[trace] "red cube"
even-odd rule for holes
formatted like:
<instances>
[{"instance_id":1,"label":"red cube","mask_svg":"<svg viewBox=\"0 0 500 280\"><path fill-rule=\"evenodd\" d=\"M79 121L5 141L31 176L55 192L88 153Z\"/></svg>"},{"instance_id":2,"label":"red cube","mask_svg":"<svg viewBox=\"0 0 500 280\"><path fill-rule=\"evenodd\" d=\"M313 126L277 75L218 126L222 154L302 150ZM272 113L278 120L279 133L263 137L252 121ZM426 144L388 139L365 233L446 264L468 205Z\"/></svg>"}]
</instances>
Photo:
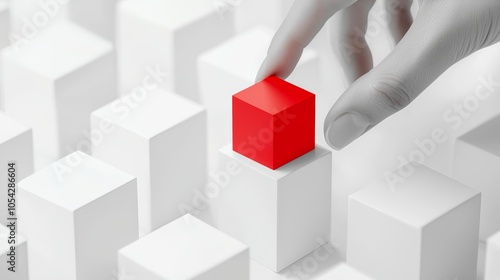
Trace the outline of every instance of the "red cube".
<instances>
[{"instance_id":1,"label":"red cube","mask_svg":"<svg viewBox=\"0 0 500 280\"><path fill-rule=\"evenodd\" d=\"M276 169L285 164L307 153L315 148L315 95L305 90L276 77L270 77L232 96L233 140L233 150L259 163L272 169Z\"/></svg>"}]
</instances>

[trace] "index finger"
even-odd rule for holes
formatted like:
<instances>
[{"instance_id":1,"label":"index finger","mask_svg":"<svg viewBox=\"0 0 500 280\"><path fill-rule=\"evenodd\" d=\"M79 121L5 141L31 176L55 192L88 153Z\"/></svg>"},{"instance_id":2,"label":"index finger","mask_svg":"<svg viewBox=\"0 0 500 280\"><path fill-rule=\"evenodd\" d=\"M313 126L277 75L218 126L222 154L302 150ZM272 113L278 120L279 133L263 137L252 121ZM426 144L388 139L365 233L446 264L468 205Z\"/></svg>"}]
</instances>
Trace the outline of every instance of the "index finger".
<instances>
[{"instance_id":1,"label":"index finger","mask_svg":"<svg viewBox=\"0 0 500 280\"><path fill-rule=\"evenodd\" d=\"M282 24L273 38L266 58L261 66L256 79L258 81L270 76L277 76L281 78L286 78L292 72L300 58L303 50L312 40L321 29L329 18L338 11L348 6L358 0L296 0L290 10Z\"/></svg>"}]
</instances>

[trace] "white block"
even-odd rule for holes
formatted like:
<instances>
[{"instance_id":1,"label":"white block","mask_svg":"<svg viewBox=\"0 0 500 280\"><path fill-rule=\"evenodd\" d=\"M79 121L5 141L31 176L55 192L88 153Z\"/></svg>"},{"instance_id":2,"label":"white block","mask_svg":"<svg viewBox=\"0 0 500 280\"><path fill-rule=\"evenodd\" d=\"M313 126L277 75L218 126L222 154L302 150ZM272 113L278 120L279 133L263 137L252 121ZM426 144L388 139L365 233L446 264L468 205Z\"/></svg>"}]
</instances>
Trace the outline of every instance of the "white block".
<instances>
[{"instance_id":1,"label":"white block","mask_svg":"<svg viewBox=\"0 0 500 280\"><path fill-rule=\"evenodd\" d=\"M42 155L47 158L49 162L35 161L37 169L77 149L86 150L90 149L85 137L89 129L89 114L94 110L116 98L114 54L111 43L72 23L66 22L60 22L49 27L35 39L18 51L12 46L8 47L2 53L4 79L3 79L6 113L23 123L33 128L35 155Z\"/></svg>"},{"instance_id":2,"label":"white block","mask_svg":"<svg viewBox=\"0 0 500 280\"><path fill-rule=\"evenodd\" d=\"M231 141L231 96L236 93L254 84L256 75L262 62L266 56L267 50L274 33L270 29L263 27L256 27L231 39L215 48L201 55L198 61L198 67L200 82L200 90L203 104L207 107L209 150L210 167L217 167L217 151ZM295 70L287 80L314 93L319 90L318 56L315 51L306 48Z\"/></svg>"},{"instance_id":3,"label":"white block","mask_svg":"<svg viewBox=\"0 0 500 280\"><path fill-rule=\"evenodd\" d=\"M475 279L476 274L480 201L480 193L424 166L413 164L408 164L376 181L350 196L349 202L347 255L347 264L376 279L393 280L399 279L415 280L444 279Z\"/></svg>"},{"instance_id":4,"label":"white block","mask_svg":"<svg viewBox=\"0 0 500 280\"><path fill-rule=\"evenodd\" d=\"M114 41L115 39L115 20L116 6L119 0L71 0L69 4L69 9L68 16L72 21L109 40Z\"/></svg>"},{"instance_id":5,"label":"white block","mask_svg":"<svg viewBox=\"0 0 500 280\"><path fill-rule=\"evenodd\" d=\"M28 269L27 244L25 238L17 233L11 234L11 229L0 224L0 262L2 266L0 270L0 279L13 280L28 280ZM6 262L13 262L10 264ZM11 270L8 269L12 266Z\"/></svg>"},{"instance_id":6,"label":"white block","mask_svg":"<svg viewBox=\"0 0 500 280\"><path fill-rule=\"evenodd\" d=\"M481 192L482 196L480 238L482 241L486 241L488 237L500 230L500 220L499 216L500 210L500 172L500 144L500 116L497 116L460 137L456 140L455 149L454 168L453 175L455 179Z\"/></svg>"},{"instance_id":7,"label":"white block","mask_svg":"<svg viewBox=\"0 0 500 280\"><path fill-rule=\"evenodd\" d=\"M341 280L375 280L367 276L356 270L345 263L342 263L337 265L328 272L318 277L318 280L332 280L336 279Z\"/></svg>"},{"instance_id":8,"label":"white block","mask_svg":"<svg viewBox=\"0 0 500 280\"><path fill-rule=\"evenodd\" d=\"M7 46L9 43L10 17L9 16L9 6L7 2L4 2L0 1L0 50Z\"/></svg>"},{"instance_id":9,"label":"white block","mask_svg":"<svg viewBox=\"0 0 500 280\"><path fill-rule=\"evenodd\" d=\"M294 0L275 0L271 1L267 0L254 0L250 1L240 0L214 0L213 4L220 18L225 18L229 13L234 13L235 21L235 25L237 32L245 31L258 25L263 25L275 31L281 24L285 16L292 4Z\"/></svg>"},{"instance_id":10,"label":"white block","mask_svg":"<svg viewBox=\"0 0 500 280\"><path fill-rule=\"evenodd\" d=\"M0 50L8 46L9 42L10 17L9 12L9 7L8 2L4 1L0 1ZM3 95L2 78L1 80L2 74L2 70L0 66L0 110L4 110L4 104ZM1 56L0 58L0 65L1 63Z\"/></svg>"},{"instance_id":11,"label":"white block","mask_svg":"<svg viewBox=\"0 0 500 280\"><path fill-rule=\"evenodd\" d=\"M485 273L485 280L495 280L500 279L500 232L499 232L489 238L487 244L486 268Z\"/></svg>"},{"instance_id":12,"label":"white block","mask_svg":"<svg viewBox=\"0 0 500 280\"><path fill-rule=\"evenodd\" d=\"M28 177L19 184L19 229L29 242L28 250L30 279L72 280L84 279L109 280L116 270L116 251L138 238L137 192L136 179L130 175L81 152L75 152Z\"/></svg>"},{"instance_id":13,"label":"white block","mask_svg":"<svg viewBox=\"0 0 500 280\"><path fill-rule=\"evenodd\" d=\"M231 15L222 20L217 16L211 0L127 0L119 3L117 15L117 45L120 79L120 92L127 92L141 81L146 68L156 64L169 73L171 77L170 81L162 85L163 89L172 90L194 101L199 101L199 96L197 84L196 61L197 56L201 53L230 37L234 32L234 25Z\"/></svg>"},{"instance_id":14,"label":"white block","mask_svg":"<svg viewBox=\"0 0 500 280\"><path fill-rule=\"evenodd\" d=\"M247 246L230 237L188 214L153 232L120 250L118 254L119 265L121 274L134 279L161 280L165 279L186 280L219 280L224 279L249 280L249 255Z\"/></svg>"},{"instance_id":15,"label":"white block","mask_svg":"<svg viewBox=\"0 0 500 280\"><path fill-rule=\"evenodd\" d=\"M248 245L250 249L251 258L270 269L278 272L322 245L318 240L328 241L330 229L331 199L331 152L318 146L311 152L275 170L269 169L239 154L235 153L230 145L220 149L220 170L236 170L237 174L228 179L227 186L222 189L217 197L219 210L219 228Z\"/></svg>"},{"instance_id":16,"label":"white block","mask_svg":"<svg viewBox=\"0 0 500 280\"><path fill-rule=\"evenodd\" d=\"M11 34L16 41L20 41L25 40L29 41L35 38L39 35L44 32L46 28L54 23L57 23L66 19L67 17L67 4L71 2L67 0L9 0L11 11Z\"/></svg>"},{"instance_id":17,"label":"white block","mask_svg":"<svg viewBox=\"0 0 500 280\"><path fill-rule=\"evenodd\" d=\"M148 93L141 100L132 95L125 96L99 109L92 113L91 120L93 131L102 131L103 136L102 141L93 144L92 155L137 177L138 178L140 235L148 233L181 216L180 205L191 202L196 188L200 188L206 183L206 116L204 107L178 95L158 89ZM108 126L112 129L100 129Z\"/></svg>"},{"instance_id":18,"label":"white block","mask_svg":"<svg viewBox=\"0 0 500 280\"><path fill-rule=\"evenodd\" d=\"M0 182L2 182L2 189L0 192L0 224L7 225L7 201L8 197L7 185L9 177L7 173L8 169L8 163L15 162L15 171L14 184L16 184L23 179L33 173L33 150L32 133L31 129L24 126L16 122L0 112L0 165L3 169L0 173Z\"/></svg>"}]
</instances>

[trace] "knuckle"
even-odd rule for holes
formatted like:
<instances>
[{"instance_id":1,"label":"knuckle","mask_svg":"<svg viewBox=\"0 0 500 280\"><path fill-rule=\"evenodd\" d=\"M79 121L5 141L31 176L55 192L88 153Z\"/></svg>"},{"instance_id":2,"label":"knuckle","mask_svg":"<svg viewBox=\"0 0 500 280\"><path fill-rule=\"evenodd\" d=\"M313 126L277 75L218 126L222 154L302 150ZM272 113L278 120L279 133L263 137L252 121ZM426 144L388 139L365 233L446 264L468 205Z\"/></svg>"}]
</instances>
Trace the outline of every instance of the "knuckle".
<instances>
[{"instance_id":1,"label":"knuckle","mask_svg":"<svg viewBox=\"0 0 500 280\"><path fill-rule=\"evenodd\" d=\"M372 104L376 107L381 110L387 111L391 113L394 113L404 108L410 104L412 100L412 95L411 97L410 90L401 82L396 80L392 80L388 79L388 81L378 81L371 84L369 93Z\"/></svg>"}]
</instances>

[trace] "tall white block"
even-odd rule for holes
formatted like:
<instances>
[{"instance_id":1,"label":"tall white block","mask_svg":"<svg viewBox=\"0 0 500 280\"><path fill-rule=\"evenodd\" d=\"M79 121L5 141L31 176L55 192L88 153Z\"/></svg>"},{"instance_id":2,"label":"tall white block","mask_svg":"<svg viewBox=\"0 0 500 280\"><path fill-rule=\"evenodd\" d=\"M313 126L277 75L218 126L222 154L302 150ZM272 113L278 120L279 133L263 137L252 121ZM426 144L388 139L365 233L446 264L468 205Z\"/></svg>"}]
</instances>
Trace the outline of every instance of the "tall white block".
<instances>
[{"instance_id":1,"label":"tall white block","mask_svg":"<svg viewBox=\"0 0 500 280\"><path fill-rule=\"evenodd\" d=\"M35 165L37 169L81 147L85 142L89 127L89 114L94 110L116 98L115 77L115 61L111 43L72 23L66 22L62 22L52 25L21 50L17 51L11 46L2 52L3 68L4 77L3 81L6 113L23 123L33 128L35 154L37 155ZM37 159L47 158L46 163Z\"/></svg>"},{"instance_id":2,"label":"tall white block","mask_svg":"<svg viewBox=\"0 0 500 280\"><path fill-rule=\"evenodd\" d=\"M0 112L0 165L3 169L0 173L0 181L3 182L2 189L0 192L0 224L7 225L7 200L8 196L7 185L9 177L7 173L8 163L15 162L15 172L14 183L16 184L27 176L31 175L34 169L33 158L33 150L32 133L31 129L24 126L16 122L4 114Z\"/></svg>"},{"instance_id":3,"label":"tall white block","mask_svg":"<svg viewBox=\"0 0 500 280\"><path fill-rule=\"evenodd\" d=\"M231 96L236 93L254 84L256 75L262 62L266 56L267 50L273 36L272 30L264 27L256 27L231 39L215 48L202 54L198 60L198 67L200 82L200 90L202 98L202 102L207 108L208 127L209 159L212 168L217 166L217 151L231 141ZM295 70L287 80L314 93L319 89L318 56L315 51L306 48Z\"/></svg>"},{"instance_id":4,"label":"tall white block","mask_svg":"<svg viewBox=\"0 0 500 280\"><path fill-rule=\"evenodd\" d=\"M116 270L116 251L138 238L137 192L136 179L130 175L81 152L75 152L28 177L20 183L18 214L19 220L19 229L29 242L28 253L30 279L74 280L85 279L110 280Z\"/></svg>"},{"instance_id":5,"label":"tall white block","mask_svg":"<svg viewBox=\"0 0 500 280\"><path fill-rule=\"evenodd\" d=\"M115 39L115 20L116 6L119 0L70 0L68 7L68 15L69 19L95 33L109 40L114 41Z\"/></svg>"},{"instance_id":6,"label":"tall white block","mask_svg":"<svg viewBox=\"0 0 500 280\"><path fill-rule=\"evenodd\" d=\"M9 43L10 17L9 16L9 6L7 2L4 2L0 1L0 50L7 46Z\"/></svg>"},{"instance_id":7,"label":"tall white block","mask_svg":"<svg viewBox=\"0 0 500 280\"><path fill-rule=\"evenodd\" d=\"M494 235L489 238L487 244L486 266L485 275L485 280L491 280L500 279L500 231Z\"/></svg>"},{"instance_id":8,"label":"tall white block","mask_svg":"<svg viewBox=\"0 0 500 280\"><path fill-rule=\"evenodd\" d=\"M500 116L497 116L460 137L456 140L455 147L454 169L453 174L455 179L481 192L482 196L480 238L482 241L486 241L488 237L500 230L500 220L499 216L500 210L500 147L498 144L500 141Z\"/></svg>"},{"instance_id":9,"label":"tall white block","mask_svg":"<svg viewBox=\"0 0 500 280\"><path fill-rule=\"evenodd\" d=\"M332 280L336 279L343 280L375 280L367 276L356 270L345 263L340 263L333 268L325 274L318 277L318 280Z\"/></svg>"},{"instance_id":10,"label":"tall white block","mask_svg":"<svg viewBox=\"0 0 500 280\"><path fill-rule=\"evenodd\" d=\"M158 65L167 70L171 77L170 82L163 84L164 89L172 90L194 101L199 101L198 84L196 69L196 58L201 53L230 37L234 32L234 25L231 15L222 20L217 16L211 0L127 0L119 3L117 15L117 45L120 79L120 92L127 92L141 81L144 75L144 70L152 65Z\"/></svg>"},{"instance_id":11,"label":"tall white block","mask_svg":"<svg viewBox=\"0 0 500 280\"><path fill-rule=\"evenodd\" d=\"M28 280L28 268L27 245L25 238L17 233L11 234L11 229L0 224L0 261L2 264L0 271L0 279L13 280ZM12 270L8 270L10 266Z\"/></svg>"},{"instance_id":12,"label":"tall white block","mask_svg":"<svg viewBox=\"0 0 500 280\"><path fill-rule=\"evenodd\" d=\"M228 14L233 13L235 14L235 25L237 32L245 31L258 25L263 25L276 31L278 27L279 27L292 4L294 0L275 0L271 1L261 0L246 1L242 0L214 0L213 5L217 12L220 18L225 18Z\"/></svg>"},{"instance_id":13,"label":"tall white block","mask_svg":"<svg viewBox=\"0 0 500 280\"><path fill-rule=\"evenodd\" d=\"M103 135L102 140L93 144L92 155L137 177L138 177L140 230L142 235L160 227L182 215L180 208L180 204L189 204L195 194L194 190L203 186L206 181L206 117L204 107L178 95L157 89L138 99L132 94L121 98L99 109L92 113L91 120L93 131L101 131Z\"/></svg>"},{"instance_id":14,"label":"tall white block","mask_svg":"<svg viewBox=\"0 0 500 280\"><path fill-rule=\"evenodd\" d=\"M393 280L400 279L417 280L440 279L475 279L476 273L480 204L480 193L424 166L413 164L408 164L378 180L350 196L349 201L347 257L347 264L376 279Z\"/></svg>"},{"instance_id":15,"label":"tall white block","mask_svg":"<svg viewBox=\"0 0 500 280\"><path fill-rule=\"evenodd\" d=\"M270 269L278 272L322 245L317 240L328 241L330 229L331 199L331 152L318 146L311 152L275 170L269 169L239 154L235 153L230 145L221 149L219 163L222 171L229 166L235 175L228 179L228 185L218 194L219 225L220 229L250 246L250 257Z\"/></svg>"},{"instance_id":16,"label":"tall white block","mask_svg":"<svg viewBox=\"0 0 500 280\"><path fill-rule=\"evenodd\" d=\"M133 279L161 280L165 279L188 280L217 280L226 279L249 280L249 255L247 246L230 237L188 214L162 227L120 250L118 256L120 274Z\"/></svg>"}]
</instances>

